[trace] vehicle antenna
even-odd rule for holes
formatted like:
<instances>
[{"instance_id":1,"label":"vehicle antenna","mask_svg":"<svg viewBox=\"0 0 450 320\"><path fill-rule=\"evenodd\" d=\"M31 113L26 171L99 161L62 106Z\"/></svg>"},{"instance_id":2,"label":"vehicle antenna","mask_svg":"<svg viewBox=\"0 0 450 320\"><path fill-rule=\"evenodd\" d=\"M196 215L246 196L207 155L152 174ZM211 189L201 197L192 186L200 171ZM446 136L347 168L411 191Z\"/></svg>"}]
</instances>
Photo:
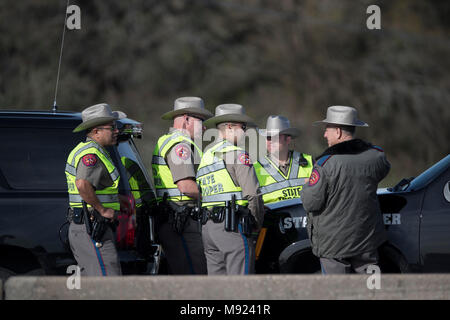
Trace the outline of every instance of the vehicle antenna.
<instances>
[{"instance_id":1,"label":"vehicle antenna","mask_svg":"<svg viewBox=\"0 0 450 320\"><path fill-rule=\"evenodd\" d=\"M57 96L58 87L60 74L60 71L62 56L64 44L65 34L66 28L66 24L68 12L67 8L69 7L69 0L67 0L65 17L63 27L62 39L61 44L59 59L58 66L57 76L55 88L55 93L53 107L52 111L55 113L57 112L57 106L56 102Z\"/></svg>"}]
</instances>

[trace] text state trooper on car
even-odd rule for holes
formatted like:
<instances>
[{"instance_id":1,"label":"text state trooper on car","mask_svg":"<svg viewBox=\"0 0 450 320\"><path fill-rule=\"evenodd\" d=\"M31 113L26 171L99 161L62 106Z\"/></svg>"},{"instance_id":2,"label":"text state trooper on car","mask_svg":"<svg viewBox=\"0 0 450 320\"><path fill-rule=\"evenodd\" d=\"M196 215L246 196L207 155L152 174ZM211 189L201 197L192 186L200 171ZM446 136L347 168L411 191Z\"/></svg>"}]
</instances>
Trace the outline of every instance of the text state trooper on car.
<instances>
[{"instance_id":1,"label":"text state trooper on car","mask_svg":"<svg viewBox=\"0 0 450 320\"><path fill-rule=\"evenodd\" d=\"M73 254L81 270L82 275L94 276L121 275L121 269L114 241L113 231L108 227L101 241L101 245L96 244L87 232L82 211L82 200L86 201L91 217L95 208L103 217L116 220L120 205L118 189L120 176L108 152L105 147L115 145L117 141L118 131L115 123L115 119L127 117L123 112L112 112L108 104L99 104L87 108L81 112L83 122L72 132L86 131L87 138L85 142L80 142L70 153L67 160L65 173L67 180L71 213L69 217L70 224L69 231L69 240Z\"/></svg>"},{"instance_id":2,"label":"text state trooper on car","mask_svg":"<svg viewBox=\"0 0 450 320\"><path fill-rule=\"evenodd\" d=\"M202 206L207 209L209 218L202 229L202 233L207 262L208 274L212 275L223 274L245 274L254 273L255 256L254 241L250 235L244 235L242 219L249 219L253 216L254 224L252 230L256 232L262 227L264 211L262 200L259 191L259 186L254 169L247 152L236 144L244 141L246 125L254 126L253 121L246 115L242 106L235 104L224 104L216 107L215 116L204 123L206 127L217 127L219 131L219 141L207 150L203 156L197 174L197 180L202 188ZM235 220L237 224L232 227L237 232L229 232L225 230L224 219L226 201L232 200L232 195L236 196L236 204L240 206Z\"/></svg>"},{"instance_id":3,"label":"text state trooper on car","mask_svg":"<svg viewBox=\"0 0 450 320\"><path fill-rule=\"evenodd\" d=\"M195 142L195 137L201 140L203 129L202 121L211 117L211 113L205 109L203 99L196 97L182 97L175 100L174 110L166 113L161 118L165 120L173 120L173 126L168 133L159 138L154 150L152 162L153 173L158 202L161 209L157 218L156 230L168 262L171 274L206 274L206 263L200 229L194 210L197 200L200 196L195 179L197 165L200 161L202 154L201 148Z\"/></svg>"}]
</instances>

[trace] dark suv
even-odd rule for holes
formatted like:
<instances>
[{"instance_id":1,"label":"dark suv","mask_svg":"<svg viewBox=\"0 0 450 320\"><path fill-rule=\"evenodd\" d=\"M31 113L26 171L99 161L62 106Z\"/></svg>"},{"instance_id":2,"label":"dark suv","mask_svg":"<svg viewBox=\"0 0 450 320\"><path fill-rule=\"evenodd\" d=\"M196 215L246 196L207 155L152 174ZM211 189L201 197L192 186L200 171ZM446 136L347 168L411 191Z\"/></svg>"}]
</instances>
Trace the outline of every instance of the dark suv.
<instances>
[{"instance_id":1,"label":"dark suv","mask_svg":"<svg viewBox=\"0 0 450 320\"><path fill-rule=\"evenodd\" d=\"M76 264L67 242L67 231L66 216L68 205L66 178L64 173L66 160L71 150L81 141L85 139L84 133L72 133L73 129L81 122L81 114L72 112L23 111L0 111L0 134L2 138L0 145L0 279L16 274L35 274L64 275L68 266ZM124 274L156 273L158 269L159 246L150 241L151 220L148 219L148 210L144 210L145 206L136 205L133 192L150 193L154 199L154 192L151 181L132 138L142 138L142 127L140 123L130 119L122 119L117 121L120 132L117 146L108 149L121 175L119 190L121 196L121 212L116 233L118 252ZM133 170L138 168L140 177L139 190L132 190L128 179L129 173L123 164L124 160L134 163Z\"/></svg>"}]
</instances>

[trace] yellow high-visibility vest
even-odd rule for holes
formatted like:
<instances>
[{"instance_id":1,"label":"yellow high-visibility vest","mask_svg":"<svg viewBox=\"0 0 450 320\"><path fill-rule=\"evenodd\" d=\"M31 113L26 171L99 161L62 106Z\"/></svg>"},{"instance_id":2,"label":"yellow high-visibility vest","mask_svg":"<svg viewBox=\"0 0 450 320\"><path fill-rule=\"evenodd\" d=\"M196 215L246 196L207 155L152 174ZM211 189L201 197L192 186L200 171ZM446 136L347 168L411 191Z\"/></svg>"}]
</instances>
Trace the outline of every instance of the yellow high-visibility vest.
<instances>
[{"instance_id":1,"label":"yellow high-visibility vest","mask_svg":"<svg viewBox=\"0 0 450 320\"><path fill-rule=\"evenodd\" d=\"M102 161L109 173L113 182L112 185L101 190L95 190L95 193L102 205L107 208L111 208L115 210L120 210L120 203L118 195L118 188L120 177L119 172L115 166L108 152L96 142L92 140L93 141L82 142L77 145L71 152L68 157L65 170L68 188L70 206L74 208L82 208L82 199L76 186L76 169L81 158L88 154L94 154Z\"/></svg>"},{"instance_id":2,"label":"yellow high-visibility vest","mask_svg":"<svg viewBox=\"0 0 450 320\"><path fill-rule=\"evenodd\" d=\"M278 166L271 161L269 157L265 156L253 165L260 185L260 189L264 203L265 204L272 203L284 200L296 198L300 198L300 192L305 182L305 178L309 178L311 174L313 166L311 155L300 153L295 151L290 153L290 165L286 176L279 170Z\"/></svg>"},{"instance_id":3,"label":"yellow high-visibility vest","mask_svg":"<svg viewBox=\"0 0 450 320\"><path fill-rule=\"evenodd\" d=\"M169 150L176 144L183 142L193 145L200 156L202 156L202 151L190 138L180 131L175 131L159 138L154 150L152 160L152 169L157 200L158 202L163 199L163 195L167 192L168 196L167 200L172 201L180 201L195 200L182 194L175 183L174 183L172 175L166 161L166 156Z\"/></svg>"},{"instance_id":4,"label":"yellow high-visibility vest","mask_svg":"<svg viewBox=\"0 0 450 320\"><path fill-rule=\"evenodd\" d=\"M236 204L244 206L248 205L248 201L243 199L241 187L235 185L231 176L227 170L223 158L227 152L241 151L246 152L241 148L236 146L225 140L223 140L205 152L201 160L197 173L197 181L200 185L202 189L202 207L225 206L227 200L231 200L232 195L236 195Z\"/></svg>"}]
</instances>

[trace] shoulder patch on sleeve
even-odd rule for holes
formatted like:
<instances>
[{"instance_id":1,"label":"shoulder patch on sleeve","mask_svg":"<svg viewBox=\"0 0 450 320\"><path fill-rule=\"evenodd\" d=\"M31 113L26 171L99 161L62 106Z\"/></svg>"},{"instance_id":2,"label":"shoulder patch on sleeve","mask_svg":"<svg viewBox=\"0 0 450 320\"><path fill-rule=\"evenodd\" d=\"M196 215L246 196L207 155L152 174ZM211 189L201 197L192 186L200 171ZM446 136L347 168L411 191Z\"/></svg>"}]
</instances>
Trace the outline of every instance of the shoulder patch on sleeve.
<instances>
[{"instance_id":1,"label":"shoulder patch on sleeve","mask_svg":"<svg viewBox=\"0 0 450 320\"><path fill-rule=\"evenodd\" d=\"M320 166L322 166L323 167L326 162L333 156L331 155L328 155L324 156L318 159L316 163Z\"/></svg>"},{"instance_id":2,"label":"shoulder patch on sleeve","mask_svg":"<svg viewBox=\"0 0 450 320\"><path fill-rule=\"evenodd\" d=\"M239 154L238 158L240 163L245 165L249 167L253 166L252 165L250 158L247 152L243 152Z\"/></svg>"},{"instance_id":3,"label":"shoulder patch on sleeve","mask_svg":"<svg viewBox=\"0 0 450 320\"><path fill-rule=\"evenodd\" d=\"M82 161L84 165L89 167L94 166L97 162L97 156L94 154L88 154L82 157Z\"/></svg>"},{"instance_id":4,"label":"shoulder patch on sleeve","mask_svg":"<svg viewBox=\"0 0 450 320\"><path fill-rule=\"evenodd\" d=\"M310 176L308 185L311 186L315 185L319 180L320 179L320 175L317 169L313 169L313 170Z\"/></svg>"},{"instance_id":5,"label":"shoulder patch on sleeve","mask_svg":"<svg viewBox=\"0 0 450 320\"><path fill-rule=\"evenodd\" d=\"M179 144L175 147L175 151L174 149L176 155L183 160L187 160L191 155L191 151L189 147L185 144Z\"/></svg>"},{"instance_id":6,"label":"shoulder patch on sleeve","mask_svg":"<svg viewBox=\"0 0 450 320\"><path fill-rule=\"evenodd\" d=\"M383 152L384 152L383 148L379 147L380 146L373 145L372 148L378 151Z\"/></svg>"}]
</instances>

